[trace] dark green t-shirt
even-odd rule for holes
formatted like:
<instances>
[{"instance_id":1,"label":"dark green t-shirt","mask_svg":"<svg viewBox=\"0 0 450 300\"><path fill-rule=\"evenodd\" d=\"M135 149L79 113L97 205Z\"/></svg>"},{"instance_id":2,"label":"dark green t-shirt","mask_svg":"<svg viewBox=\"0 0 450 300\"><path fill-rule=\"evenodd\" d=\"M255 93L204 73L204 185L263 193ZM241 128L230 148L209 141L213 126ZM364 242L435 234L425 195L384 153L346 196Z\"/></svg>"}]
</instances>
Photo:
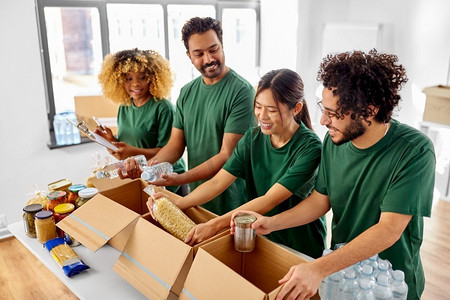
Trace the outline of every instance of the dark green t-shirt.
<instances>
[{"instance_id":1,"label":"dark green t-shirt","mask_svg":"<svg viewBox=\"0 0 450 300\"><path fill-rule=\"evenodd\" d=\"M150 149L151 148L162 147L168 142L171 133L174 111L173 105L168 100L164 99L156 101L152 98L142 106L136 107L133 103L128 106L120 105L117 118L118 128L118 139L134 147ZM173 166L176 173L181 173L185 172L185 164L183 159L179 159ZM168 187L168 190L175 191L180 187Z\"/></svg>"},{"instance_id":2,"label":"dark green t-shirt","mask_svg":"<svg viewBox=\"0 0 450 300\"><path fill-rule=\"evenodd\" d=\"M310 194L314 185L321 154L321 142L315 133L308 129L305 125L301 124L288 143L279 149L273 147L269 136L262 133L259 127L248 130L244 136L238 143L232 155L223 168L231 174L245 180L247 193L246 201L262 196L276 183L280 184L294 194L265 214L270 216L278 214L291 208L296 205ZM326 230L325 216L312 223L271 233L267 237L272 240L290 247L315 258L320 257L325 246Z\"/></svg>"},{"instance_id":3,"label":"dark green t-shirt","mask_svg":"<svg viewBox=\"0 0 450 300\"><path fill-rule=\"evenodd\" d=\"M175 118L173 126L184 131L188 157L188 168L192 169L219 153L222 146L223 134L228 133L244 134L247 129L254 125L253 110L253 101L255 94L254 88L246 80L230 69L228 73L217 83L213 85L206 85L203 81L201 76L193 80L182 88L177 103ZM243 180L239 179L234 182L224 193L202 206L207 209L219 215L223 214L241 205L245 194L245 186ZM206 180L190 183L191 191Z\"/></svg>"},{"instance_id":4,"label":"dark green t-shirt","mask_svg":"<svg viewBox=\"0 0 450 300\"><path fill-rule=\"evenodd\" d=\"M324 140L322 158L315 188L319 193L328 195L333 212L332 229L332 245L350 241L379 221L381 212L393 212L412 216L411 220L398 241L392 246L378 255L382 258L390 260L394 269L399 269L405 272L405 280L409 287L408 299L419 299L424 287L425 280L419 252L423 237L423 216L430 216L433 196L435 169L435 156L432 142L422 133L393 119L388 133L378 143L367 149L358 149L351 142L338 146L333 144L328 134Z\"/></svg>"}]
</instances>

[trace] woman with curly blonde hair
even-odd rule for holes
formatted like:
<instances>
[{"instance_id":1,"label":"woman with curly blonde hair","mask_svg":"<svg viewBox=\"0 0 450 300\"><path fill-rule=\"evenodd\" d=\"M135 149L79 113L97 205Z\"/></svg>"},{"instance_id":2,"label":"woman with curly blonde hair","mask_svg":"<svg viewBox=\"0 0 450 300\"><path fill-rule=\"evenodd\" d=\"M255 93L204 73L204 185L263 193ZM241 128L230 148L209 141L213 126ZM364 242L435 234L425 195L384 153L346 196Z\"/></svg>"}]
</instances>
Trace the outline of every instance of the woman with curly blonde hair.
<instances>
[{"instance_id":1,"label":"woman with curly blonde hair","mask_svg":"<svg viewBox=\"0 0 450 300\"><path fill-rule=\"evenodd\" d=\"M151 50L140 50L136 48L116 52L105 57L98 79L105 96L112 101L120 104L117 118L118 134L116 138L110 129L97 127L96 133L118 146L118 151L107 150L119 160L143 153L147 159L151 159L169 141L172 125L174 109L172 103L164 97L169 97L173 81L169 63L158 52ZM184 161L181 159L174 164L174 171L182 174L185 170ZM170 189L174 192L178 187Z\"/></svg>"}]
</instances>

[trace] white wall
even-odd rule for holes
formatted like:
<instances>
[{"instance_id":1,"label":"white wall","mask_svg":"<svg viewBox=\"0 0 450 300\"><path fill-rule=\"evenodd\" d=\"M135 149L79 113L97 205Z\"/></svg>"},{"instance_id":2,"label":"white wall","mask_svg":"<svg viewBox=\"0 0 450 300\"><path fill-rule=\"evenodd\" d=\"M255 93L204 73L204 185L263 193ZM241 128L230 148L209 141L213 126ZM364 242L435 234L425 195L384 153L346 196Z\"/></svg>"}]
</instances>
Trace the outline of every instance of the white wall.
<instances>
[{"instance_id":1,"label":"white wall","mask_svg":"<svg viewBox=\"0 0 450 300\"><path fill-rule=\"evenodd\" d=\"M448 71L450 48L450 0L380 0L376 1L360 0L262 0L262 71L283 67L296 68L305 82L306 94L313 118L315 111L314 93L317 86L316 75L321 59L321 32L325 22L382 22L388 29L383 40L383 50L395 52L407 69L410 80L403 92L404 98L399 116L401 120L415 126L421 118L424 100L420 90L426 86L445 83ZM0 80L3 93L0 115L0 135L2 142L0 149L0 214L6 214L9 223L20 221L22 208L29 197L25 194L36 184L44 189L49 182L68 177L75 183L84 183L90 172L91 153L104 150L93 144L83 145L53 150L49 150L46 145L49 139L47 122L44 90L35 12L33 0L1 0L0 5ZM286 28L286 19L298 19L298 26ZM271 14L274 6L285 9L285 13Z\"/></svg>"}]
</instances>

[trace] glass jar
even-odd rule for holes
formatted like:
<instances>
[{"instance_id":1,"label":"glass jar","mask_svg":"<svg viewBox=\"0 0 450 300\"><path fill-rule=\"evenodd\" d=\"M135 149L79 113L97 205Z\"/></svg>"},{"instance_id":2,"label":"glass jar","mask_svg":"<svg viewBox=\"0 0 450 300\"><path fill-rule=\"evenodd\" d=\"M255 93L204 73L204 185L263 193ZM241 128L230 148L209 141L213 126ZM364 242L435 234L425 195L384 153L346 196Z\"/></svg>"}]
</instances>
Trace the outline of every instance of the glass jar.
<instances>
[{"instance_id":1,"label":"glass jar","mask_svg":"<svg viewBox=\"0 0 450 300\"><path fill-rule=\"evenodd\" d=\"M56 224L67 216L74 211L75 207L75 205L71 203L64 203L56 206L55 205L54 212L54 216L55 222ZM57 227L56 229L58 237L64 237L65 235L64 231Z\"/></svg>"},{"instance_id":2,"label":"glass jar","mask_svg":"<svg viewBox=\"0 0 450 300\"><path fill-rule=\"evenodd\" d=\"M38 241L43 244L49 240L57 237L56 234L56 230L55 221L53 217L53 212L52 212L48 210L43 210L41 211L36 213L35 216L35 222L36 236Z\"/></svg>"},{"instance_id":3,"label":"glass jar","mask_svg":"<svg viewBox=\"0 0 450 300\"><path fill-rule=\"evenodd\" d=\"M54 207L58 205L66 202L66 192L64 191L55 191L48 193L47 197L48 199L46 210L48 210L54 212Z\"/></svg>"},{"instance_id":4,"label":"glass jar","mask_svg":"<svg viewBox=\"0 0 450 300\"><path fill-rule=\"evenodd\" d=\"M32 238L36 238L35 221L35 214L43 209L43 206L40 204L32 204L25 206L23 209L24 213L23 214L23 220L25 229L25 233L30 237Z\"/></svg>"},{"instance_id":5,"label":"glass jar","mask_svg":"<svg viewBox=\"0 0 450 300\"><path fill-rule=\"evenodd\" d=\"M93 198L94 196L98 194L98 189L96 188L87 188L80 190L78 194L79 195L79 199L76 203L76 206L77 208L81 206L86 203L89 199Z\"/></svg>"},{"instance_id":6,"label":"glass jar","mask_svg":"<svg viewBox=\"0 0 450 300\"><path fill-rule=\"evenodd\" d=\"M86 188L86 185L82 184L74 184L76 185L71 185L68 189L69 191L67 195L67 203L71 203L71 204L75 205L79 198L78 192L81 190Z\"/></svg>"}]
</instances>

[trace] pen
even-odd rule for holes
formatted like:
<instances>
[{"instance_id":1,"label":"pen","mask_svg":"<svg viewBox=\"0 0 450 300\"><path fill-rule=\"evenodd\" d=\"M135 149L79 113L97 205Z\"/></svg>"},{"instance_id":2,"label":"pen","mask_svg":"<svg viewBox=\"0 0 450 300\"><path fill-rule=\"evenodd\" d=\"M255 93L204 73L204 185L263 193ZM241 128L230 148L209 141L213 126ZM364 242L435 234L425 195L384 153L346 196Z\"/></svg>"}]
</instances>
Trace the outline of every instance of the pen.
<instances>
[{"instance_id":1,"label":"pen","mask_svg":"<svg viewBox=\"0 0 450 300\"><path fill-rule=\"evenodd\" d=\"M96 123L102 130L103 132L107 132L106 131L102 125L95 116L92 116L93 119Z\"/></svg>"}]
</instances>

